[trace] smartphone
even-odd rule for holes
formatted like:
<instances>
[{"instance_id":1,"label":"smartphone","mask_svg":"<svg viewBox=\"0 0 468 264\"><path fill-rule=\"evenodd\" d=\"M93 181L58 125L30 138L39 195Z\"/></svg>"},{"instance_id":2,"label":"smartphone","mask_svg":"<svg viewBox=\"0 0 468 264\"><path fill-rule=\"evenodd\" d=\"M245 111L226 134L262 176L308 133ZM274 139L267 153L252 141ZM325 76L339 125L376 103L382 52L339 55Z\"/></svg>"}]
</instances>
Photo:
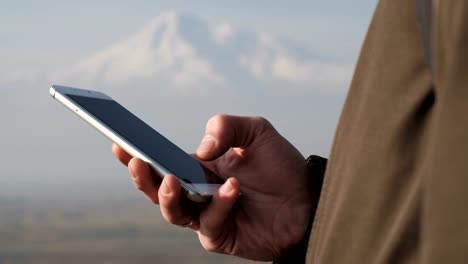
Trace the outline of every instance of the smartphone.
<instances>
[{"instance_id":1,"label":"smartphone","mask_svg":"<svg viewBox=\"0 0 468 264\"><path fill-rule=\"evenodd\" d=\"M110 97L101 92L57 85L53 85L49 90L52 97L76 114L131 155L139 158L148 163L154 171L156 175L162 178L170 173L178 179L185 194L189 199L195 202L206 202L216 193L222 183L219 177L204 167L195 159L144 122Z\"/></svg>"}]
</instances>

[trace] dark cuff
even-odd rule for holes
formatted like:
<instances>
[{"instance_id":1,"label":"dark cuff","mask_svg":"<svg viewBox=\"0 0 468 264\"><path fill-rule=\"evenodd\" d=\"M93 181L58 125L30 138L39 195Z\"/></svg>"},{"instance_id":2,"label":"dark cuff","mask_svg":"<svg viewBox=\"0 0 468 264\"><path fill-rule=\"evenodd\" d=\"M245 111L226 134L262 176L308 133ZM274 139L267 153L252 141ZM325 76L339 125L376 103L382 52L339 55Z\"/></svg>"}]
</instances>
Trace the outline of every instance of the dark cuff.
<instances>
[{"instance_id":1,"label":"dark cuff","mask_svg":"<svg viewBox=\"0 0 468 264\"><path fill-rule=\"evenodd\" d=\"M312 192L312 197L314 204L312 210L312 214L306 231L302 240L300 244L289 252L283 259L273 262L273 264L305 264L306 255L308 247L309 238L319 199L322 187L325 172L327 164L327 159L314 155L312 155L307 158L306 162L308 170L308 176L310 177L311 181L310 187Z\"/></svg>"}]
</instances>

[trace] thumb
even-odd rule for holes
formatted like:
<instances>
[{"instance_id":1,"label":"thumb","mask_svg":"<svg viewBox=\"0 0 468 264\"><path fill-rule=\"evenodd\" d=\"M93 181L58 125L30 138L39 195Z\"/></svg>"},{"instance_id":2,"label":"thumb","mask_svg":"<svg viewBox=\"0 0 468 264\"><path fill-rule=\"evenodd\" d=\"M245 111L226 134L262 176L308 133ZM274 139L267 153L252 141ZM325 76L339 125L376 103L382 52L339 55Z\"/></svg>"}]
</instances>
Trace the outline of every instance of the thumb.
<instances>
[{"instance_id":1,"label":"thumb","mask_svg":"<svg viewBox=\"0 0 468 264\"><path fill-rule=\"evenodd\" d=\"M236 147L245 148L252 144L256 139L268 131L274 131L274 129L270 123L264 118L260 117L246 117L226 115L216 115L207 122L205 135L201 143L196 152L197 157L203 160L213 160L219 157L225 153L231 148Z\"/></svg>"}]
</instances>

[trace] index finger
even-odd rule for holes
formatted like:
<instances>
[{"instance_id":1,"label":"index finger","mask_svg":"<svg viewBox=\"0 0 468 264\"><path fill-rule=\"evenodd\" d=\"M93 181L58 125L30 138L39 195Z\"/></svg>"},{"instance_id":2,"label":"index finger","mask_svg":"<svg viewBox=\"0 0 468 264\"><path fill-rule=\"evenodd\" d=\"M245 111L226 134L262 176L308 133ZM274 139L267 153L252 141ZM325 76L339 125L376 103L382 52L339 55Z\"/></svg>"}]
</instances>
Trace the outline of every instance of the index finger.
<instances>
[{"instance_id":1,"label":"index finger","mask_svg":"<svg viewBox=\"0 0 468 264\"><path fill-rule=\"evenodd\" d=\"M132 156L129 154L124 150L117 145L118 144L113 143L112 147L112 151L114 155L118 158L120 162L126 166L128 166L129 161L132 159Z\"/></svg>"}]
</instances>

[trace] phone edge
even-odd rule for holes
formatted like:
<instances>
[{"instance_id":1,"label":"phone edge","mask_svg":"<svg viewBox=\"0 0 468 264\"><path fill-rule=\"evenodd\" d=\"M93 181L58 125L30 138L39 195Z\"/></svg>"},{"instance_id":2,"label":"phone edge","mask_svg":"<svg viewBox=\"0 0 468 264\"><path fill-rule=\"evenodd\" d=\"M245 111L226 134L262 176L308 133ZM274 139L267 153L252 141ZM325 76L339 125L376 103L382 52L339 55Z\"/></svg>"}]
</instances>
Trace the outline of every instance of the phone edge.
<instances>
[{"instance_id":1,"label":"phone edge","mask_svg":"<svg viewBox=\"0 0 468 264\"><path fill-rule=\"evenodd\" d=\"M79 92L88 91L88 90L54 85L50 87L49 92L55 100L59 102L107 138L121 147L128 153L133 156L141 159L149 164L161 178L172 173L164 167L143 153L130 142L124 138L123 138L116 132L98 119L84 108L67 98L60 90L67 90L72 89ZM191 200L195 202L205 202L209 201L214 193L209 195L204 195L191 187L178 178L177 178L186 191L185 194ZM114 100L111 97L99 92L100 95L106 95L100 99ZM219 184L204 184L207 185L215 185L220 186ZM59 87L63 89L55 89Z\"/></svg>"}]
</instances>

